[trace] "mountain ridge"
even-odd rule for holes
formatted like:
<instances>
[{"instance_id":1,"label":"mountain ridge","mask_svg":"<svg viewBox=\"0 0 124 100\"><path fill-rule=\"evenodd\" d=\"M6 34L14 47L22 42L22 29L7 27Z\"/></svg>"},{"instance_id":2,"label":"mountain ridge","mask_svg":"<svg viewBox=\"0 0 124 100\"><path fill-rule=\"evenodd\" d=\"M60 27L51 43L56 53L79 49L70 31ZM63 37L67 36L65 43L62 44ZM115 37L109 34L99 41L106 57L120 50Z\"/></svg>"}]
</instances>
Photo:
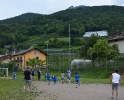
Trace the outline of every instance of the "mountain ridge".
<instances>
[{"instance_id":1,"label":"mountain ridge","mask_svg":"<svg viewBox=\"0 0 124 100\"><path fill-rule=\"evenodd\" d=\"M24 16L25 19L21 16L15 19L14 17L13 20L8 19L8 20L1 22L0 20L0 47L3 48L4 48L5 45L15 45L13 46L20 48L18 47L24 48L28 47L30 45L35 44L35 46L45 46L47 40L47 44L48 43L52 41L48 38L68 37L69 27L69 23L70 25L70 29L71 37L75 38L77 37L81 37L88 31L94 31L107 30L109 36L116 35L114 34L121 33L124 29L124 7L120 6L116 6L115 5L111 6L98 6L79 8L81 7L74 9L67 9L62 11L56 12L52 14L48 15L37 14L32 17L33 16L28 17L28 15ZM52 43L51 46L55 47L54 43L53 45ZM21 46L17 44L22 44ZM26 44L27 42L28 44L28 45ZM25 44L27 45L22 45Z\"/></svg>"}]
</instances>

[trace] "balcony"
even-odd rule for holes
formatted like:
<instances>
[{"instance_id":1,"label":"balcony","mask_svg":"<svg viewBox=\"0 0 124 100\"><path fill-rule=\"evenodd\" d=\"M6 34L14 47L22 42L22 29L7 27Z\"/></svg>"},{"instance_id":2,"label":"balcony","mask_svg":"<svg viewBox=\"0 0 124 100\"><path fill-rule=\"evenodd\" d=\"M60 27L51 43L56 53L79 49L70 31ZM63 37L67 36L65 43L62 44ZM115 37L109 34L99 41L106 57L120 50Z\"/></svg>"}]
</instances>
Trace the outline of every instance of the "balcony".
<instances>
[{"instance_id":1,"label":"balcony","mask_svg":"<svg viewBox=\"0 0 124 100\"><path fill-rule=\"evenodd\" d=\"M21 60L12 60L15 62L20 63L18 62L23 62L22 58Z\"/></svg>"}]
</instances>

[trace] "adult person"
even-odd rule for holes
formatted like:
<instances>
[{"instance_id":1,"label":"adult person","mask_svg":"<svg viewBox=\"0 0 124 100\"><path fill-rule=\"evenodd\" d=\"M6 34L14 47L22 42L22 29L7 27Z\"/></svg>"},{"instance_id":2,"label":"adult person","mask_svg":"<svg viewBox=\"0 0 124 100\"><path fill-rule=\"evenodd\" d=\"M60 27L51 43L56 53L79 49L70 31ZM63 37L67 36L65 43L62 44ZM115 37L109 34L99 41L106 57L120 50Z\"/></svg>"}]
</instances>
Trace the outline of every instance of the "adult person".
<instances>
[{"instance_id":1,"label":"adult person","mask_svg":"<svg viewBox=\"0 0 124 100\"><path fill-rule=\"evenodd\" d=\"M40 67L37 71L38 79L40 82L41 72Z\"/></svg>"},{"instance_id":2,"label":"adult person","mask_svg":"<svg viewBox=\"0 0 124 100\"><path fill-rule=\"evenodd\" d=\"M30 70L30 68L28 66L27 68L24 72L24 92L26 88L27 83L29 87L31 93L33 93L32 90L32 84L30 83L32 83L31 79L32 81L32 76Z\"/></svg>"},{"instance_id":3,"label":"adult person","mask_svg":"<svg viewBox=\"0 0 124 100\"><path fill-rule=\"evenodd\" d=\"M112 84L112 95L111 99L114 99L114 89L116 92L116 100L118 100L118 90L119 82L122 88L122 85L120 80L121 76L118 74L118 70L115 70L114 74L113 72L110 79L110 84Z\"/></svg>"},{"instance_id":4,"label":"adult person","mask_svg":"<svg viewBox=\"0 0 124 100\"><path fill-rule=\"evenodd\" d=\"M34 69L32 69L31 74L32 72L32 78L34 75Z\"/></svg>"}]
</instances>

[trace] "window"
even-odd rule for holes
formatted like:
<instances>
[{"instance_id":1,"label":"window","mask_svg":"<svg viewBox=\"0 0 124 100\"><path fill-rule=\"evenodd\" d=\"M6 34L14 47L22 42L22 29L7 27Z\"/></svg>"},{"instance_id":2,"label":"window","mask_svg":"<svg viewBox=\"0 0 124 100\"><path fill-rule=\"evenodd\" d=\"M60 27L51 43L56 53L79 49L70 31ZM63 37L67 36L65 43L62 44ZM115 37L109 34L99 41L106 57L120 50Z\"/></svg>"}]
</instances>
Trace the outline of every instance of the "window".
<instances>
[{"instance_id":1,"label":"window","mask_svg":"<svg viewBox=\"0 0 124 100\"><path fill-rule=\"evenodd\" d=\"M35 49L34 51L34 55L36 55L37 51Z\"/></svg>"},{"instance_id":2,"label":"window","mask_svg":"<svg viewBox=\"0 0 124 100\"><path fill-rule=\"evenodd\" d=\"M39 57L36 57L36 60L39 60Z\"/></svg>"},{"instance_id":3,"label":"window","mask_svg":"<svg viewBox=\"0 0 124 100\"><path fill-rule=\"evenodd\" d=\"M18 57L17 56L17 61L20 62L22 62L22 56Z\"/></svg>"},{"instance_id":4,"label":"window","mask_svg":"<svg viewBox=\"0 0 124 100\"><path fill-rule=\"evenodd\" d=\"M20 57L19 60L22 60L22 57Z\"/></svg>"}]
</instances>

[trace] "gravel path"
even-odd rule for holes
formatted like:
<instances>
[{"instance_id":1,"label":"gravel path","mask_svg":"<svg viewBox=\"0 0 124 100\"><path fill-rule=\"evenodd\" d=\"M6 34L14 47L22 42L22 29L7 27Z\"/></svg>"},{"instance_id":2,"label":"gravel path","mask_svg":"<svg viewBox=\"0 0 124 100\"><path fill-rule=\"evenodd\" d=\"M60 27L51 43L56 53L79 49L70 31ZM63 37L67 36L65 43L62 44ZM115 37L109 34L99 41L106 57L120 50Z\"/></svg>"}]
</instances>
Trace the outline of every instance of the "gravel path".
<instances>
[{"instance_id":1,"label":"gravel path","mask_svg":"<svg viewBox=\"0 0 124 100\"><path fill-rule=\"evenodd\" d=\"M58 83L54 85L51 81L51 84L49 85L48 86L47 82L35 82L34 84L36 85L37 89L37 91L43 91L43 93L35 99L38 100L111 100L111 85L107 84L82 84L77 88L75 88L75 84L70 83L72 84L64 83L66 84ZM119 87L119 96L118 100L124 100L124 87Z\"/></svg>"}]
</instances>

